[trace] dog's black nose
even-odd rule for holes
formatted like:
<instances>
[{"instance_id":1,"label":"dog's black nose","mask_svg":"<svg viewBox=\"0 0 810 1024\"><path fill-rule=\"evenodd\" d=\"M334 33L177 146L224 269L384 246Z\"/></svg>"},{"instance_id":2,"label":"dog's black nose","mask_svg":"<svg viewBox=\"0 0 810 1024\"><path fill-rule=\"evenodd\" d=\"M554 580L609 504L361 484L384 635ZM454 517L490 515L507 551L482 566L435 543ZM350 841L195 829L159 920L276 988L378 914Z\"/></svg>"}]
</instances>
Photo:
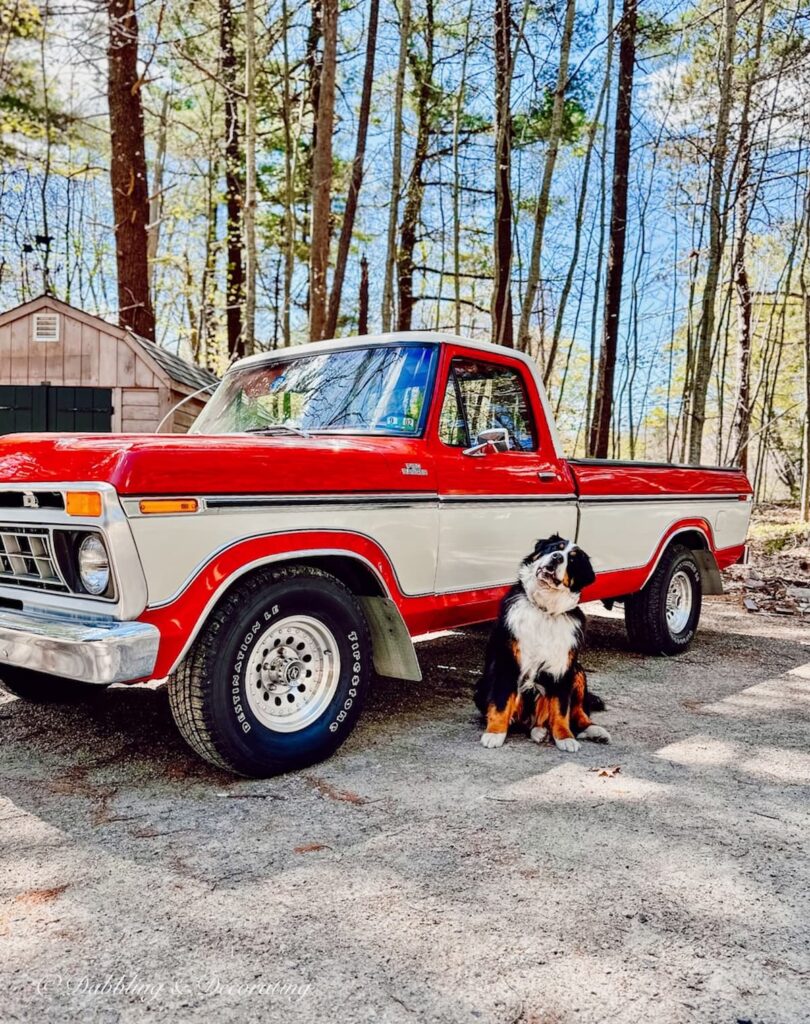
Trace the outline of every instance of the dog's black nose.
<instances>
[{"instance_id":1,"label":"dog's black nose","mask_svg":"<svg viewBox=\"0 0 810 1024\"><path fill-rule=\"evenodd\" d=\"M563 555L559 552L554 552L551 556L550 560L550 564L555 565L560 565L563 561Z\"/></svg>"}]
</instances>

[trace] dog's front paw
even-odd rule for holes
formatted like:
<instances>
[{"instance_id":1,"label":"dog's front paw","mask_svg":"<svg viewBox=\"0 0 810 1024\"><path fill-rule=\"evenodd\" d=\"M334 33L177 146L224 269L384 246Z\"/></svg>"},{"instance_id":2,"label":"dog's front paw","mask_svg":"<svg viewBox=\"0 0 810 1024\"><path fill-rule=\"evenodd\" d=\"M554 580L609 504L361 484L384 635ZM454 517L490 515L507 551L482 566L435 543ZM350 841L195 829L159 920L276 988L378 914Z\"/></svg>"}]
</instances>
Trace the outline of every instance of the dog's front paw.
<instances>
[{"instance_id":1,"label":"dog's front paw","mask_svg":"<svg viewBox=\"0 0 810 1024\"><path fill-rule=\"evenodd\" d=\"M572 753L578 751L581 745L572 737L568 738L560 739L555 739L555 744L557 748L563 751Z\"/></svg>"},{"instance_id":2,"label":"dog's front paw","mask_svg":"<svg viewBox=\"0 0 810 1024\"><path fill-rule=\"evenodd\" d=\"M487 748L497 748L502 746L506 739L506 732L484 732L481 736L481 744Z\"/></svg>"},{"instance_id":3,"label":"dog's front paw","mask_svg":"<svg viewBox=\"0 0 810 1024\"><path fill-rule=\"evenodd\" d=\"M548 730L546 727L537 727L537 726L531 729L530 736L531 740L539 744L544 743L547 738Z\"/></svg>"},{"instance_id":4,"label":"dog's front paw","mask_svg":"<svg viewBox=\"0 0 810 1024\"><path fill-rule=\"evenodd\" d=\"M576 735L579 740L587 740L599 743L609 743L611 738L607 730L600 726L592 724L583 731Z\"/></svg>"}]
</instances>

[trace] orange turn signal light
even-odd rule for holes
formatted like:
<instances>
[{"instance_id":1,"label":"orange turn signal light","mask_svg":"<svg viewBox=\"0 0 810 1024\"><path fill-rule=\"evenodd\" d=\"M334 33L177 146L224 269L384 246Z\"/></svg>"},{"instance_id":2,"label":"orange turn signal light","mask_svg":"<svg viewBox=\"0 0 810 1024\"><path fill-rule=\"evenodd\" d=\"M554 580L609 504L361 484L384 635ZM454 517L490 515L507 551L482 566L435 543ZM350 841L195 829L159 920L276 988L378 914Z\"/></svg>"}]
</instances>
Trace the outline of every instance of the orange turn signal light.
<instances>
[{"instance_id":1,"label":"orange turn signal light","mask_svg":"<svg viewBox=\"0 0 810 1024\"><path fill-rule=\"evenodd\" d=\"M182 499L144 499L139 502L139 507L141 514L162 514L195 513L199 508L199 501L195 498L186 498Z\"/></svg>"},{"instance_id":2,"label":"orange turn signal light","mask_svg":"<svg viewBox=\"0 0 810 1024\"><path fill-rule=\"evenodd\" d=\"M100 492L70 491L65 493L65 510L69 516L99 517L102 513L102 501Z\"/></svg>"}]
</instances>

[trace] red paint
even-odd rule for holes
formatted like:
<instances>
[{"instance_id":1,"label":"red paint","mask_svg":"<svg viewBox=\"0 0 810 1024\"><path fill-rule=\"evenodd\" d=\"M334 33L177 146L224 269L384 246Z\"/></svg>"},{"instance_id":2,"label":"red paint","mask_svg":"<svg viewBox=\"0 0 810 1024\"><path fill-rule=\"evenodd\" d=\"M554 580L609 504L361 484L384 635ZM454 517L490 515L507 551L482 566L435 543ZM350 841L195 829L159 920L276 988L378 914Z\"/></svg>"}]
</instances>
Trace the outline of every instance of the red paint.
<instances>
[{"instance_id":1,"label":"red paint","mask_svg":"<svg viewBox=\"0 0 810 1024\"><path fill-rule=\"evenodd\" d=\"M278 493L347 493L391 491L419 492L436 490L431 460L424 440L391 437L337 436L289 437L177 435L12 435L0 438L0 482L25 482L107 481L122 495L149 496ZM420 463L426 475L404 475L401 468L408 462Z\"/></svg>"},{"instance_id":2,"label":"red paint","mask_svg":"<svg viewBox=\"0 0 810 1024\"><path fill-rule=\"evenodd\" d=\"M752 487L742 470L706 469L696 467L627 465L585 465L574 462L571 466L577 485L578 493L582 496L629 495L663 495L670 494L703 496L737 494L748 495L752 493Z\"/></svg>"}]
</instances>

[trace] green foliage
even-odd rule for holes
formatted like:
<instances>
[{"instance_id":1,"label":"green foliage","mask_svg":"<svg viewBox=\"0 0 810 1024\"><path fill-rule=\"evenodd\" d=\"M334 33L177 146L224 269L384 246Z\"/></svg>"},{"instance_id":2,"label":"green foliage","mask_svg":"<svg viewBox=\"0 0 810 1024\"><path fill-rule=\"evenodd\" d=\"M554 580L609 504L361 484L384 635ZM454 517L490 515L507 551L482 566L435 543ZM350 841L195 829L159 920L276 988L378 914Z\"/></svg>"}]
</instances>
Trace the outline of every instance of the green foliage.
<instances>
[{"instance_id":1,"label":"green foliage","mask_svg":"<svg viewBox=\"0 0 810 1024\"><path fill-rule=\"evenodd\" d=\"M546 87L540 104L524 112L517 112L513 118L513 140L516 147L528 146L548 139L550 132L554 99L554 91ZM587 128L587 113L580 99L576 97L567 97L564 103L563 114L562 138L563 144L572 145L579 141Z\"/></svg>"}]
</instances>

